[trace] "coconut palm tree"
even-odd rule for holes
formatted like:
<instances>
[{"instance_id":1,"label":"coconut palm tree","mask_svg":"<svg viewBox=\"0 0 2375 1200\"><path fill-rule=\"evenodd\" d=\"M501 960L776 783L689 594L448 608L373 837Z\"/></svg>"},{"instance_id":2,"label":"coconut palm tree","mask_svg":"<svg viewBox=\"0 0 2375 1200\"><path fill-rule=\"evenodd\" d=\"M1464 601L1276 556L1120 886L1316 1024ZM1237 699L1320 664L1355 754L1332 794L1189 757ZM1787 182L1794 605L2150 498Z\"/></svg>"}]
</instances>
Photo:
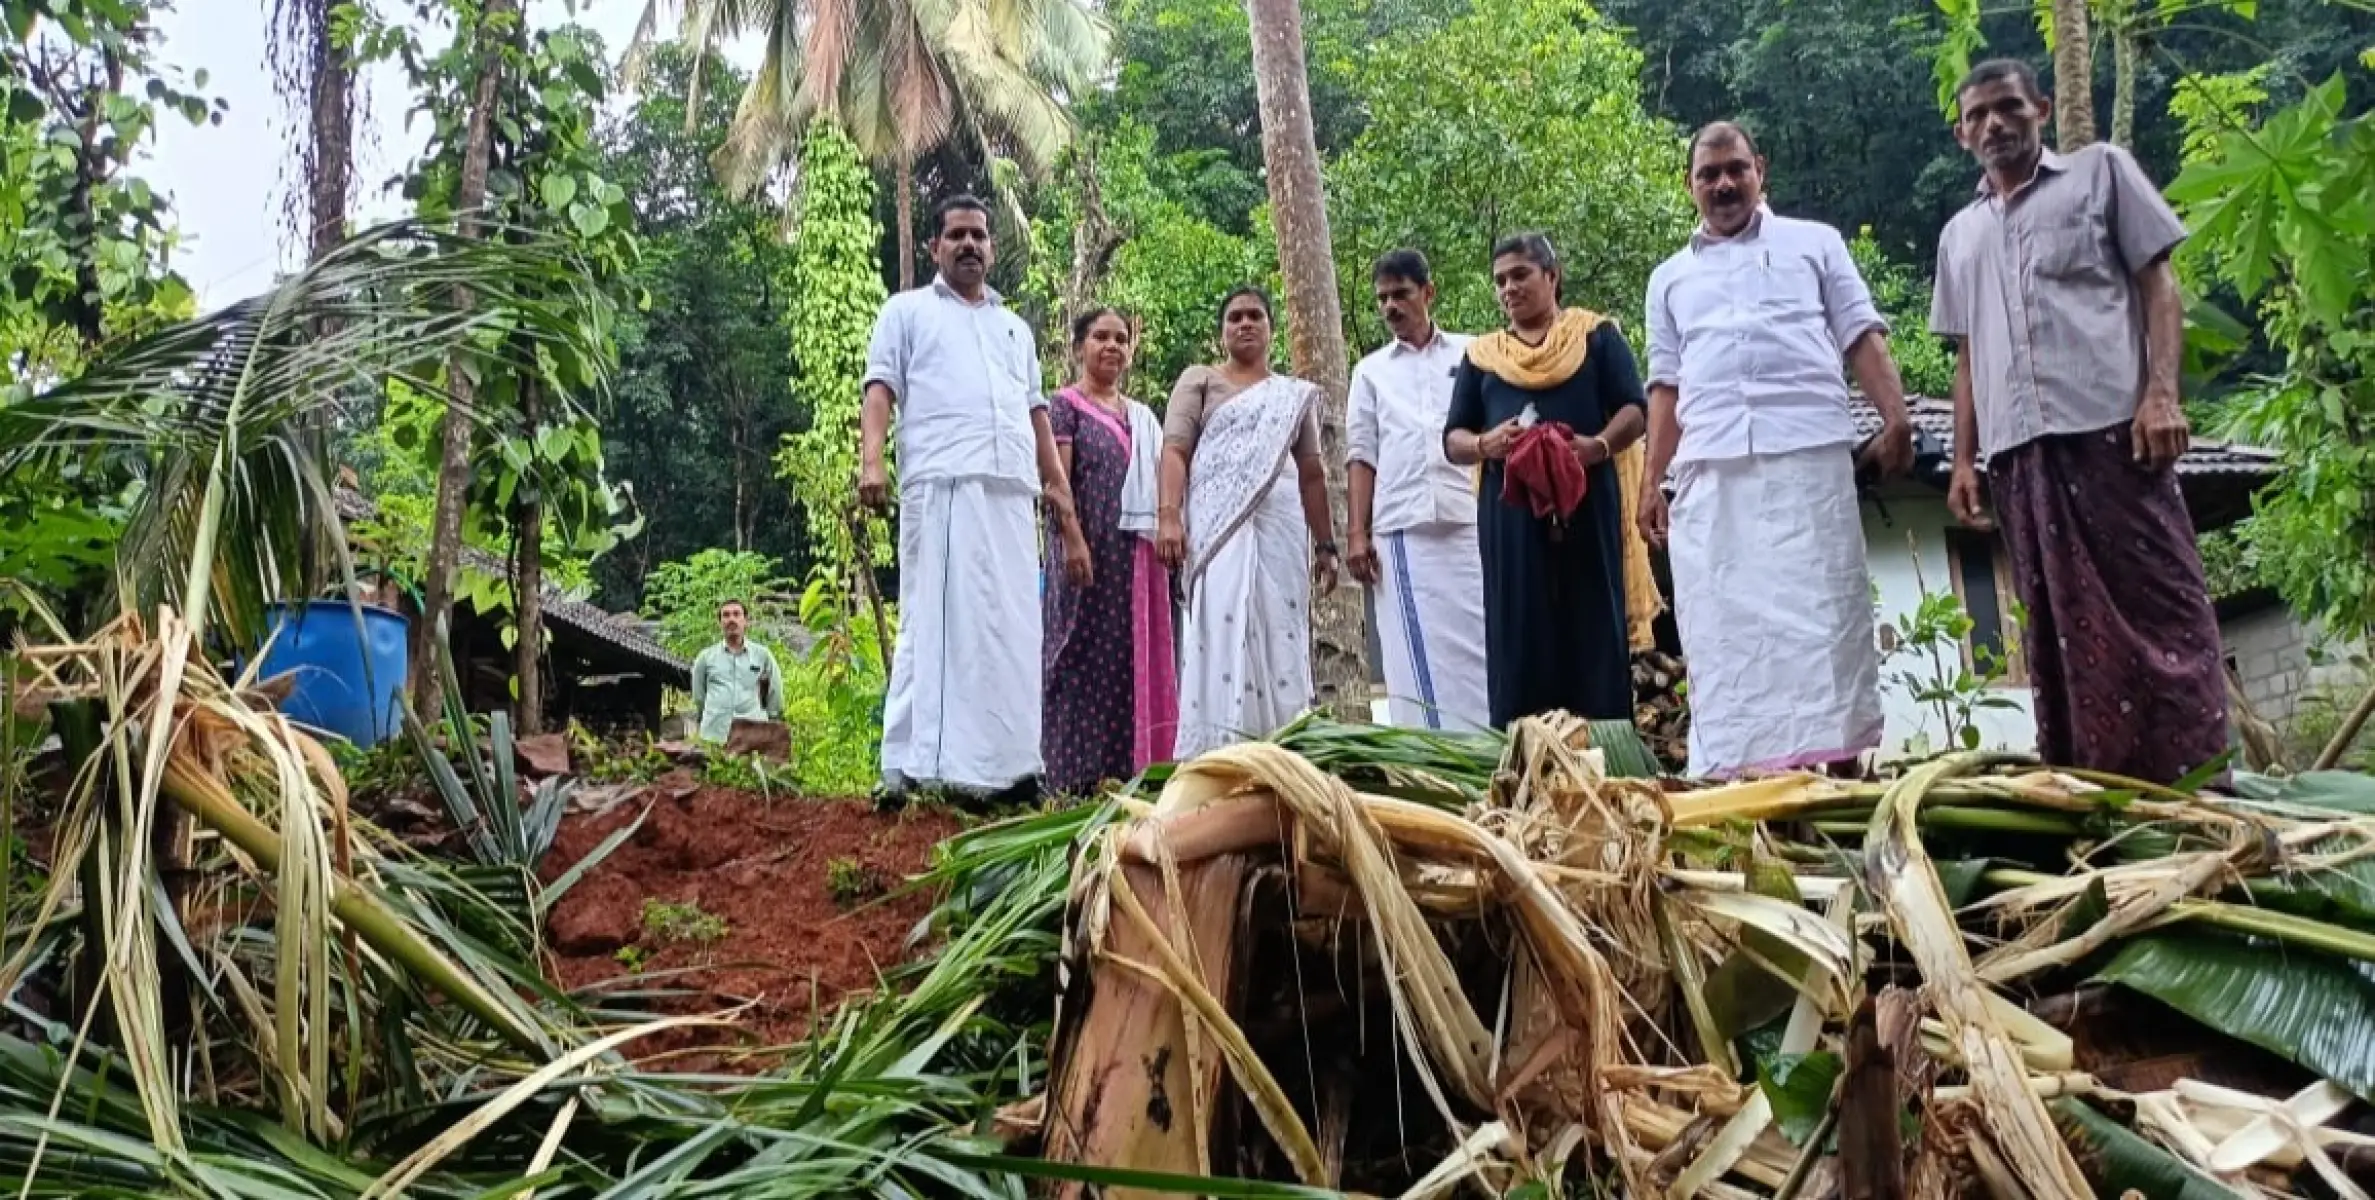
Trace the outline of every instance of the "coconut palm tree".
<instances>
[{"instance_id":1,"label":"coconut palm tree","mask_svg":"<svg viewBox=\"0 0 2375 1200\"><path fill-rule=\"evenodd\" d=\"M2088 0L2050 0L2057 148L2066 154L2096 140L2093 98L2092 44Z\"/></svg>"},{"instance_id":2,"label":"coconut palm tree","mask_svg":"<svg viewBox=\"0 0 2375 1200\"><path fill-rule=\"evenodd\" d=\"M898 219L899 283L903 290L914 282L914 164L959 136L981 147L986 161L1003 149L1033 176L1044 176L1071 137L1065 99L1086 89L1108 63L1112 34L1090 0L897 0L862 4L849 0L682 0L682 35L699 60L722 41L755 32L764 38L764 56L745 93L716 165L730 192L745 196L790 156L809 120L830 118L846 130L868 159L893 171ZM648 0L629 55L648 44L667 0ZM697 70L692 85L696 98L702 83Z\"/></svg>"},{"instance_id":3,"label":"coconut palm tree","mask_svg":"<svg viewBox=\"0 0 2375 1200\"><path fill-rule=\"evenodd\" d=\"M1344 432L1348 358L1319 158L1312 121L1299 0L1250 0L1248 12L1265 166L1285 291L1291 359L1296 374L1319 385L1325 397L1321 420L1327 488L1336 527L1342 528ZM1369 709L1364 608L1353 589L1344 588L1311 604L1313 668L1321 699L1346 720L1367 720Z\"/></svg>"}]
</instances>

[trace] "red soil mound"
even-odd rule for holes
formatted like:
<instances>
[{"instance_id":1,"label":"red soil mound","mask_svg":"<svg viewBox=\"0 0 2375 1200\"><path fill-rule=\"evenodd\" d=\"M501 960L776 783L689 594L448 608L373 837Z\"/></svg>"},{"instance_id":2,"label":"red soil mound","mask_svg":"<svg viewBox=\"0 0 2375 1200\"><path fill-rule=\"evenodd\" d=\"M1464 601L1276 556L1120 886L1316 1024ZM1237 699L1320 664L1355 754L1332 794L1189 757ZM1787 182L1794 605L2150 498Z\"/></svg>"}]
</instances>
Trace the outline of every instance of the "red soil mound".
<instances>
[{"instance_id":1,"label":"red soil mound","mask_svg":"<svg viewBox=\"0 0 2375 1200\"><path fill-rule=\"evenodd\" d=\"M667 1013L716 1012L754 1000L732 1029L685 1029L630 1044L628 1054L642 1059L665 1052L676 1069L757 1070L770 1065L846 995L872 989L880 973L912 955L908 940L934 901L921 891L885 902L873 897L844 907L828 889L829 863L850 859L892 888L926 868L935 845L961 828L953 815L928 809L878 815L865 801L774 798L719 787L687 791L661 784L599 816L570 815L543 867L548 881L568 869L650 804L643 826L566 893L548 923L557 982L571 991L608 997L605 1008L638 1008ZM697 908L726 922L725 935L710 942L668 937L645 918L645 900Z\"/></svg>"}]
</instances>

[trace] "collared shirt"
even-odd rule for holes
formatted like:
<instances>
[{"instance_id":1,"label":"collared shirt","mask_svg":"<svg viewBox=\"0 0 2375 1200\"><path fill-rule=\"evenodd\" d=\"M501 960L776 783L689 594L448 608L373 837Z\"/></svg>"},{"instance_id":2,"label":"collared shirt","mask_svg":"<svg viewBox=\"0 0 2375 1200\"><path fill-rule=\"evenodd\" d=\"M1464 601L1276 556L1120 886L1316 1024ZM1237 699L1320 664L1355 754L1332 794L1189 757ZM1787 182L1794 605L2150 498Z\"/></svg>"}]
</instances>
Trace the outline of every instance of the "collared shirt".
<instances>
[{"instance_id":1,"label":"collared shirt","mask_svg":"<svg viewBox=\"0 0 2375 1200\"><path fill-rule=\"evenodd\" d=\"M1047 407L1030 327L989 288L980 303L967 302L937 274L931 284L892 296L875 323L863 384L883 383L893 392L898 405L897 446L899 474L902 484L961 478L994 478L1038 487L1039 478L1030 410Z\"/></svg>"},{"instance_id":2,"label":"collared shirt","mask_svg":"<svg viewBox=\"0 0 2375 1200\"><path fill-rule=\"evenodd\" d=\"M1371 526L1374 532L1386 533L1433 524L1474 524L1476 510L1471 471L1451 462L1443 451L1443 432L1455 378L1471 337L1437 330L1423 348L1398 339L1361 359L1350 384L1346 425L1349 461L1365 463L1375 471Z\"/></svg>"},{"instance_id":3,"label":"collared shirt","mask_svg":"<svg viewBox=\"0 0 2375 1200\"><path fill-rule=\"evenodd\" d=\"M764 719L781 714L783 702L782 680L774 657L768 649L747 640L738 652L722 641L706 648L697 656L692 669L692 696L699 723L699 736L705 741L722 742L728 737L735 718Z\"/></svg>"},{"instance_id":4,"label":"collared shirt","mask_svg":"<svg viewBox=\"0 0 2375 1200\"><path fill-rule=\"evenodd\" d=\"M1675 461L1718 460L1854 443L1857 437L1842 361L1845 351L1867 332L1888 330L1839 233L1823 223L1777 216L1761 203L1747 228L1731 238L1716 237L1702 226L1687 245L1655 269L1647 291L1649 385L1675 386L1681 437Z\"/></svg>"},{"instance_id":5,"label":"collared shirt","mask_svg":"<svg viewBox=\"0 0 2375 1200\"><path fill-rule=\"evenodd\" d=\"M2045 435L2091 432L2134 419L2144 376L2144 309L2134 276L2181 243L2187 230L2127 151L2115 145L2097 142L2066 156L2043 150L2033 179L2008 196L1998 196L1983 178L1975 200L1952 219L1940 237L1931 323L1936 334L1968 343L1981 454L1990 457Z\"/></svg>"}]
</instances>

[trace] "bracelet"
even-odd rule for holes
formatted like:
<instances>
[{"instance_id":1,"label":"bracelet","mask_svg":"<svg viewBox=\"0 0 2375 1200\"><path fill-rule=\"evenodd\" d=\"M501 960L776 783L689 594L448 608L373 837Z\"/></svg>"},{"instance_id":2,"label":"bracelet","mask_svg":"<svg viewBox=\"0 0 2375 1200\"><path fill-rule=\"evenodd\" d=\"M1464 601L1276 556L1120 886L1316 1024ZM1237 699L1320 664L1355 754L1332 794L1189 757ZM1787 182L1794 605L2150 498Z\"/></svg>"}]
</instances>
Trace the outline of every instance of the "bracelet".
<instances>
[{"instance_id":1,"label":"bracelet","mask_svg":"<svg viewBox=\"0 0 2375 1200\"><path fill-rule=\"evenodd\" d=\"M1318 555L1334 557L1338 555L1338 546L1333 540L1321 540L1314 543L1314 552Z\"/></svg>"}]
</instances>

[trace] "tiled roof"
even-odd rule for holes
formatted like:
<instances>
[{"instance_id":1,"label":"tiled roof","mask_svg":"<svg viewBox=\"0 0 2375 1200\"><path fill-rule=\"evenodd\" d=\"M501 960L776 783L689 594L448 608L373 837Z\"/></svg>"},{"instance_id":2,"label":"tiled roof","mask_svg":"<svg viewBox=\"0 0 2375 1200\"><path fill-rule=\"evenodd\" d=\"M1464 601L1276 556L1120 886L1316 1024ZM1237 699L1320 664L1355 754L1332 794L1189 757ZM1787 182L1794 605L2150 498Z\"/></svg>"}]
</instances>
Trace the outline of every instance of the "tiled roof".
<instances>
[{"instance_id":1,"label":"tiled roof","mask_svg":"<svg viewBox=\"0 0 2375 1200\"><path fill-rule=\"evenodd\" d=\"M669 676L680 687L689 681L690 663L656 641L633 620L611 614L596 606L570 597L549 582L540 589L544 616L549 622L601 642ZM340 518L348 523L377 516L376 504L351 488L341 487L335 491ZM460 554L465 567L499 578L508 576L508 565L494 555L465 545Z\"/></svg>"},{"instance_id":2,"label":"tiled roof","mask_svg":"<svg viewBox=\"0 0 2375 1200\"><path fill-rule=\"evenodd\" d=\"M2196 437L2189 452L2176 465L2182 475L2208 477L2269 478L2277 472L2277 457L2273 452L2254 447ZM1953 418L1951 401L1922 397L1908 397L1908 405L1925 453L1934 449L1941 461L1941 471L1951 464L1953 447ZM1860 437L1877 433L1881 425L1879 414L1860 395L1851 400Z\"/></svg>"}]
</instances>

